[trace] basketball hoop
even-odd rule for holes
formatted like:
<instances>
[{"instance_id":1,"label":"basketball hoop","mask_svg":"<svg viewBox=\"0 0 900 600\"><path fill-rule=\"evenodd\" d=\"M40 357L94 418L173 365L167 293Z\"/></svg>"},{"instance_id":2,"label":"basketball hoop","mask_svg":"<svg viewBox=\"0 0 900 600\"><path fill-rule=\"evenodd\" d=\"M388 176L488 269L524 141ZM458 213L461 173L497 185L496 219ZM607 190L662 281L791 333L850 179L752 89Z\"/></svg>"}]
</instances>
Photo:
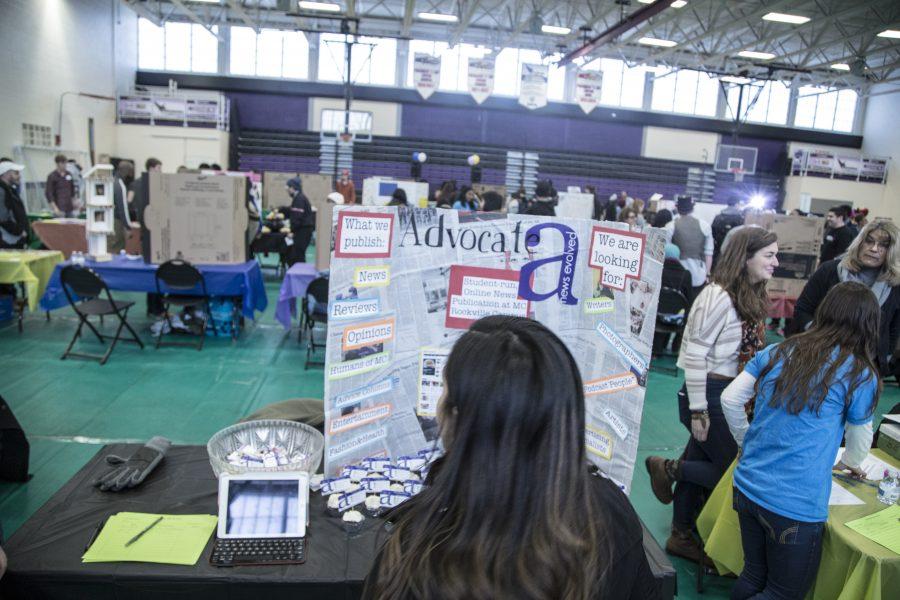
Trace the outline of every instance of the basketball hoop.
<instances>
[{"instance_id":1,"label":"basketball hoop","mask_svg":"<svg viewBox=\"0 0 900 600\"><path fill-rule=\"evenodd\" d=\"M733 168L728 170L733 174L735 182L742 182L744 178L745 171L741 168Z\"/></svg>"},{"instance_id":2,"label":"basketball hoop","mask_svg":"<svg viewBox=\"0 0 900 600\"><path fill-rule=\"evenodd\" d=\"M346 144L351 142L353 139L353 134L351 133L340 133L339 135L341 142Z\"/></svg>"}]
</instances>

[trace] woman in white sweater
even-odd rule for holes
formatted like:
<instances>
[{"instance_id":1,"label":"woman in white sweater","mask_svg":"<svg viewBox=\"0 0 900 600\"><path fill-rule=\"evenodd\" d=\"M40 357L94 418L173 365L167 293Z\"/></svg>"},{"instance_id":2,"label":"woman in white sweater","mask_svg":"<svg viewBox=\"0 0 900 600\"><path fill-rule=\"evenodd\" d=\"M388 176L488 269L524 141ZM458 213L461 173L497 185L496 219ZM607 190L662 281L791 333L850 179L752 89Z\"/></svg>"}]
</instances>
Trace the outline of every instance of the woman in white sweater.
<instances>
[{"instance_id":1,"label":"woman in white sweater","mask_svg":"<svg viewBox=\"0 0 900 600\"><path fill-rule=\"evenodd\" d=\"M758 227L746 227L732 235L723 249L710 283L698 295L690 311L677 364L685 373L685 383L678 395L680 420L691 434L685 449L678 459L649 456L645 464L650 474L653 493L665 505L674 501L672 532L665 546L669 553L699 562L702 552L692 533L696 518L709 491L713 489L737 454L737 446L723 415L720 399L722 392L764 344L768 299L765 287L778 264L776 235Z\"/></svg>"}]
</instances>

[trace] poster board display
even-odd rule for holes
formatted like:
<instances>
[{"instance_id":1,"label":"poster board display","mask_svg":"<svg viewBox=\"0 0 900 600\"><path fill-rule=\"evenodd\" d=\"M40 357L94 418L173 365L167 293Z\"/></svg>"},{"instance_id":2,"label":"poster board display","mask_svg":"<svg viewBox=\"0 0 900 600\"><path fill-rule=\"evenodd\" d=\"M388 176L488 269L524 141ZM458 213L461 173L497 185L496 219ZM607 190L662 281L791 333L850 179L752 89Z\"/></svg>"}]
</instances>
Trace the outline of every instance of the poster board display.
<instances>
[{"instance_id":1,"label":"poster board display","mask_svg":"<svg viewBox=\"0 0 900 600\"><path fill-rule=\"evenodd\" d=\"M247 207L247 182L246 178L223 175L207 175L195 173L169 174L151 172L149 179L149 204L144 213L144 222L150 233L150 261L157 264L179 257L196 264L229 264L242 263L247 260L247 242L249 219Z\"/></svg>"},{"instance_id":2,"label":"poster board display","mask_svg":"<svg viewBox=\"0 0 900 600\"><path fill-rule=\"evenodd\" d=\"M757 213L751 212L746 215L745 223L757 225L775 233L778 237L779 257L782 253L818 256L824 235L825 219L821 217L805 217L789 215L778 215L770 213Z\"/></svg>"},{"instance_id":3,"label":"poster board display","mask_svg":"<svg viewBox=\"0 0 900 600\"><path fill-rule=\"evenodd\" d=\"M560 192L558 195L558 203L555 209L556 216L561 217L569 217L589 219L593 217L594 198L593 194L568 192Z\"/></svg>"},{"instance_id":4,"label":"poster board display","mask_svg":"<svg viewBox=\"0 0 900 600\"><path fill-rule=\"evenodd\" d=\"M407 200L412 206L419 206L423 199L427 202L429 192L428 183L397 179L374 177L363 179L363 185L362 204L370 206L384 206L388 204L395 189L400 188L406 192Z\"/></svg>"},{"instance_id":5,"label":"poster board display","mask_svg":"<svg viewBox=\"0 0 900 600\"><path fill-rule=\"evenodd\" d=\"M579 365L586 395L586 429L583 433L589 459L627 491L631 486L656 315L666 235L663 230L650 228L641 233L631 232L622 224L571 218L494 213L469 213L431 208L368 207L339 206L333 211L334 247L330 273L329 324L325 364L325 474L332 475L342 466L372 455L400 456L414 453L437 439L436 404L442 390L441 369L454 343L478 317L494 314L528 316L543 322L566 343Z\"/></svg>"},{"instance_id":6,"label":"poster board display","mask_svg":"<svg viewBox=\"0 0 900 600\"><path fill-rule=\"evenodd\" d=\"M262 197L264 209L268 210L291 205L291 199L286 189L286 184L289 179L297 176L297 173L291 172L285 172L265 171L263 175Z\"/></svg>"}]
</instances>

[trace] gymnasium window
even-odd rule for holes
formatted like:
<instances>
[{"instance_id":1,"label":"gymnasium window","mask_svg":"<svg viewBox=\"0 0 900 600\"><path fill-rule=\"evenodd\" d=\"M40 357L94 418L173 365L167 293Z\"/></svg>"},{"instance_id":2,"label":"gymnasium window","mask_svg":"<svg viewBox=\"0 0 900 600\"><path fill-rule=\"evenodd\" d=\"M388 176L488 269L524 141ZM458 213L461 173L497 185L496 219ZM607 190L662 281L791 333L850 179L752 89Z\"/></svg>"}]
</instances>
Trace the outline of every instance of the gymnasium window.
<instances>
[{"instance_id":1,"label":"gymnasium window","mask_svg":"<svg viewBox=\"0 0 900 600\"><path fill-rule=\"evenodd\" d=\"M740 117L750 122L785 125L787 121L788 108L790 99L790 90L787 84L781 82L767 81L756 81L751 85L745 85L741 101ZM740 85L728 85L727 90L727 96L728 100L725 113L728 119L734 119L734 114L737 109L738 99L740 95Z\"/></svg>"},{"instance_id":2,"label":"gymnasium window","mask_svg":"<svg viewBox=\"0 0 900 600\"><path fill-rule=\"evenodd\" d=\"M142 17L138 22L138 68L146 69L214 73L218 66L218 41L214 34L197 24L166 22L163 27L158 27ZM213 31L217 32L217 28L213 26Z\"/></svg>"},{"instance_id":3,"label":"gymnasium window","mask_svg":"<svg viewBox=\"0 0 900 600\"><path fill-rule=\"evenodd\" d=\"M716 109L719 90L719 83L715 78L705 73L684 69L679 70L659 70L654 77L651 106L653 110L714 117L716 113Z\"/></svg>"},{"instance_id":4,"label":"gymnasium window","mask_svg":"<svg viewBox=\"0 0 900 600\"><path fill-rule=\"evenodd\" d=\"M354 84L366 84L386 86L394 86L396 82L396 56L397 48L395 39L359 36L352 48L351 61L351 79ZM319 40L319 61L318 80L323 81L330 81L343 82L346 65L346 52L345 35L333 33L321 33Z\"/></svg>"},{"instance_id":5,"label":"gymnasium window","mask_svg":"<svg viewBox=\"0 0 900 600\"><path fill-rule=\"evenodd\" d=\"M601 87L600 103L608 105L635 108L641 108L643 104L643 99L646 68L642 66L634 67L628 67L623 61L616 59L603 58L592 61L581 68L588 70L598 70L603 72Z\"/></svg>"},{"instance_id":6,"label":"gymnasium window","mask_svg":"<svg viewBox=\"0 0 900 600\"><path fill-rule=\"evenodd\" d=\"M358 44L353 46L351 64L353 80L355 84L367 84L387 86L396 86L396 59L397 47L396 40L388 38L358 37Z\"/></svg>"},{"instance_id":7,"label":"gymnasium window","mask_svg":"<svg viewBox=\"0 0 900 600\"><path fill-rule=\"evenodd\" d=\"M308 77L308 64L309 48L306 36L301 32L267 29L263 29L257 34L252 28L232 26L230 42L230 73L236 75L304 79Z\"/></svg>"},{"instance_id":8,"label":"gymnasium window","mask_svg":"<svg viewBox=\"0 0 900 600\"><path fill-rule=\"evenodd\" d=\"M852 131L858 100L858 95L855 91L847 89L839 90L816 86L804 86L799 89L794 125L798 127L821 129L848 132Z\"/></svg>"}]
</instances>

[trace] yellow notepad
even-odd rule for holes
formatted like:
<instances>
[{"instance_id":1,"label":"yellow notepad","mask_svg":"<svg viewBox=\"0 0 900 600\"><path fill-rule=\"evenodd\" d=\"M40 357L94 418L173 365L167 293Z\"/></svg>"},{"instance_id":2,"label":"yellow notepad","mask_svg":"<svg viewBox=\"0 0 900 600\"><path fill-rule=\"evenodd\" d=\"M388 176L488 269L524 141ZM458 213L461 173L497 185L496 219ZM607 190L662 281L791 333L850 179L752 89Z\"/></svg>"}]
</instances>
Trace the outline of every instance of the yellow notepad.
<instances>
[{"instance_id":1,"label":"yellow notepad","mask_svg":"<svg viewBox=\"0 0 900 600\"><path fill-rule=\"evenodd\" d=\"M82 562L142 562L187 565L195 565L217 524L217 517L212 515L164 515L143 513L121 512L110 517L97 538L82 558ZM157 520L161 515L162 520L133 543L126 547L126 543Z\"/></svg>"},{"instance_id":2,"label":"yellow notepad","mask_svg":"<svg viewBox=\"0 0 900 600\"><path fill-rule=\"evenodd\" d=\"M869 515L846 523L846 526L867 538L887 548L895 553L900 554L900 504L896 504Z\"/></svg>"}]
</instances>

